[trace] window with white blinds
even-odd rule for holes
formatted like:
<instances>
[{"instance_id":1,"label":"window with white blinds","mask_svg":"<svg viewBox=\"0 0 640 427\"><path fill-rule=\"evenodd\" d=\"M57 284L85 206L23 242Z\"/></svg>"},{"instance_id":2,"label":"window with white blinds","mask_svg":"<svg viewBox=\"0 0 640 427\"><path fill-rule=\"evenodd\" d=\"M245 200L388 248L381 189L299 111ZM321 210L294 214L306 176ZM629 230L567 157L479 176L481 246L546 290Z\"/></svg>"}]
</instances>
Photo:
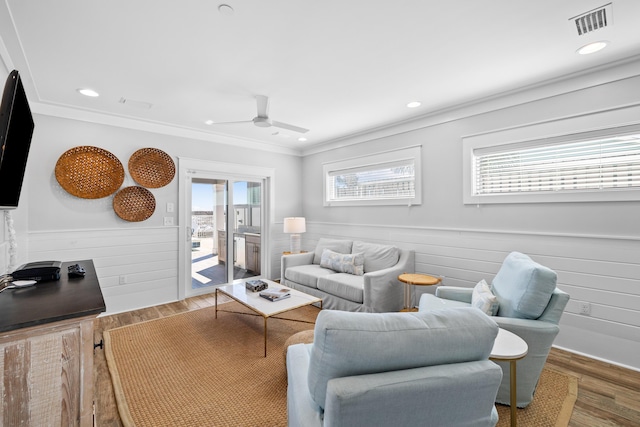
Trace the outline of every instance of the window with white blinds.
<instances>
[{"instance_id":1,"label":"window with white blinds","mask_svg":"<svg viewBox=\"0 0 640 427\"><path fill-rule=\"evenodd\" d=\"M324 164L325 188L325 206L354 205L392 205L403 204L412 205L421 203L420 192L420 147L412 147L343 161Z\"/></svg>"},{"instance_id":2,"label":"window with white blinds","mask_svg":"<svg viewBox=\"0 0 640 427\"><path fill-rule=\"evenodd\" d=\"M584 138L570 142L570 137L557 138L555 143L543 142L478 148L473 150L471 163L472 173L472 195L476 201L482 203L483 197L500 196L503 202L511 202L510 196L537 195L543 197L533 201L589 201L612 200L637 200L640 196L640 157L640 131L635 133ZM551 194L553 198L543 198ZM526 197L517 201L527 201ZM607 193L605 197L597 195Z\"/></svg>"},{"instance_id":3,"label":"window with white blinds","mask_svg":"<svg viewBox=\"0 0 640 427\"><path fill-rule=\"evenodd\" d=\"M605 139L505 151L475 157L475 194L517 193L526 192L572 191L640 188L640 134L627 136L615 137Z\"/></svg>"}]
</instances>

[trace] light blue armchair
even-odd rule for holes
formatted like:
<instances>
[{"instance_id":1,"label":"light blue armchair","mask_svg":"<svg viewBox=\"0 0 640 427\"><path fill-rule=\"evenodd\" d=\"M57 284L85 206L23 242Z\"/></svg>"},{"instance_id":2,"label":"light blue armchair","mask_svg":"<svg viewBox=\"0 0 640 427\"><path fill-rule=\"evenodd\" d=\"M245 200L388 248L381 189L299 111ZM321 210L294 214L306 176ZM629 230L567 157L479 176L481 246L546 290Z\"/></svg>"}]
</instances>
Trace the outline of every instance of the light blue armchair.
<instances>
[{"instance_id":1,"label":"light blue armchair","mask_svg":"<svg viewBox=\"0 0 640 427\"><path fill-rule=\"evenodd\" d=\"M328 426L334 427L407 426L470 427L495 426L498 419L494 401L502 376L500 368L488 358L498 331L495 322L474 307L426 313L358 313L329 310L320 311L316 322L313 344L297 344L289 346L287 353L288 388L287 393L288 423L289 427L305 427Z\"/></svg>"},{"instance_id":2,"label":"light blue armchair","mask_svg":"<svg viewBox=\"0 0 640 427\"><path fill-rule=\"evenodd\" d=\"M505 259L499 271L492 282L491 288L499 304L497 315L491 317L499 327L514 333L526 341L528 345L528 355L517 363L517 407L525 407L532 401L536 386L554 340L559 332L559 321L570 296L556 287L557 276L555 272L535 262L526 255L513 251ZM473 288L442 286L436 290L436 295L422 294L419 304L419 312L432 312L441 308L466 307L472 305ZM497 362L503 370L503 377L496 401L502 404L510 405L510 371L508 362Z\"/></svg>"}]
</instances>

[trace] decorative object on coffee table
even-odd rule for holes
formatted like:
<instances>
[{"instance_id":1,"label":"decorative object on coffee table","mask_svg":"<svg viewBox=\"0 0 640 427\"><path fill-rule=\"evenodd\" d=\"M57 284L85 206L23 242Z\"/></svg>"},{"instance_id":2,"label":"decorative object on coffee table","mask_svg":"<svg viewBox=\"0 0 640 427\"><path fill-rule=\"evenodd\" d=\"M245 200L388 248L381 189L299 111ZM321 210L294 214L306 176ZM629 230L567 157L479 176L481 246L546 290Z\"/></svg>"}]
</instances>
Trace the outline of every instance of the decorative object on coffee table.
<instances>
[{"instance_id":1,"label":"decorative object on coffee table","mask_svg":"<svg viewBox=\"0 0 640 427\"><path fill-rule=\"evenodd\" d=\"M114 196L113 205L114 210L118 216L124 220L132 222L139 222L147 219L154 213L156 204L155 198L151 192L145 188L138 186L131 186L121 190Z\"/></svg>"},{"instance_id":2,"label":"decorative object on coffee table","mask_svg":"<svg viewBox=\"0 0 640 427\"><path fill-rule=\"evenodd\" d=\"M124 169L120 161L110 152L101 148L92 146L79 146L68 150L59 157L55 167L55 173L56 179L63 189L74 196L86 199L96 199L106 197L116 192L124 180Z\"/></svg>"},{"instance_id":3,"label":"decorative object on coffee table","mask_svg":"<svg viewBox=\"0 0 640 427\"><path fill-rule=\"evenodd\" d=\"M134 180L139 184L147 188L159 188L165 186L171 182L175 175L175 165L171 157L163 151L155 148L144 148L138 150L130 157L128 165L129 172Z\"/></svg>"}]
</instances>

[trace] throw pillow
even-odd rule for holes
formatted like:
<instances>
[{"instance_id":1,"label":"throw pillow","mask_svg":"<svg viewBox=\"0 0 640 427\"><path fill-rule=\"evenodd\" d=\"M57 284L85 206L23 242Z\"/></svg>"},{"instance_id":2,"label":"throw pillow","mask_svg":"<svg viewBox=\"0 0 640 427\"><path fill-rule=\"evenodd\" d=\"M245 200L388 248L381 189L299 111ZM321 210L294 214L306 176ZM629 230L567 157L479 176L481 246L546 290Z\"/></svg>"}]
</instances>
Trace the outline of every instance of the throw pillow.
<instances>
[{"instance_id":1,"label":"throw pillow","mask_svg":"<svg viewBox=\"0 0 640 427\"><path fill-rule=\"evenodd\" d=\"M344 254L335 252L329 249L324 249L322 255L320 265L321 267L330 269L337 272L346 273L360 276L364 274L364 253Z\"/></svg>"},{"instance_id":2,"label":"throw pillow","mask_svg":"<svg viewBox=\"0 0 640 427\"><path fill-rule=\"evenodd\" d=\"M471 305L479 309L489 316L493 316L497 313L499 306L496 296L492 292L487 282L483 278L474 288L472 294L472 300Z\"/></svg>"}]
</instances>

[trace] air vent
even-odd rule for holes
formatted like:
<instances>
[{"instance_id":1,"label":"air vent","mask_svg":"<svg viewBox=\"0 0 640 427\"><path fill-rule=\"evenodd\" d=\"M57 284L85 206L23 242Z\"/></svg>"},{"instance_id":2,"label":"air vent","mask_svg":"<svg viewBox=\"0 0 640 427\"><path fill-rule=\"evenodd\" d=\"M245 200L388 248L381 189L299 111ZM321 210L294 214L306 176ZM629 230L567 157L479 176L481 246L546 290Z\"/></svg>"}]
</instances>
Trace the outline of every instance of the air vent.
<instances>
[{"instance_id":1,"label":"air vent","mask_svg":"<svg viewBox=\"0 0 640 427\"><path fill-rule=\"evenodd\" d=\"M569 19L575 24L579 36L581 36L611 25L612 21L612 3L607 4Z\"/></svg>"}]
</instances>

